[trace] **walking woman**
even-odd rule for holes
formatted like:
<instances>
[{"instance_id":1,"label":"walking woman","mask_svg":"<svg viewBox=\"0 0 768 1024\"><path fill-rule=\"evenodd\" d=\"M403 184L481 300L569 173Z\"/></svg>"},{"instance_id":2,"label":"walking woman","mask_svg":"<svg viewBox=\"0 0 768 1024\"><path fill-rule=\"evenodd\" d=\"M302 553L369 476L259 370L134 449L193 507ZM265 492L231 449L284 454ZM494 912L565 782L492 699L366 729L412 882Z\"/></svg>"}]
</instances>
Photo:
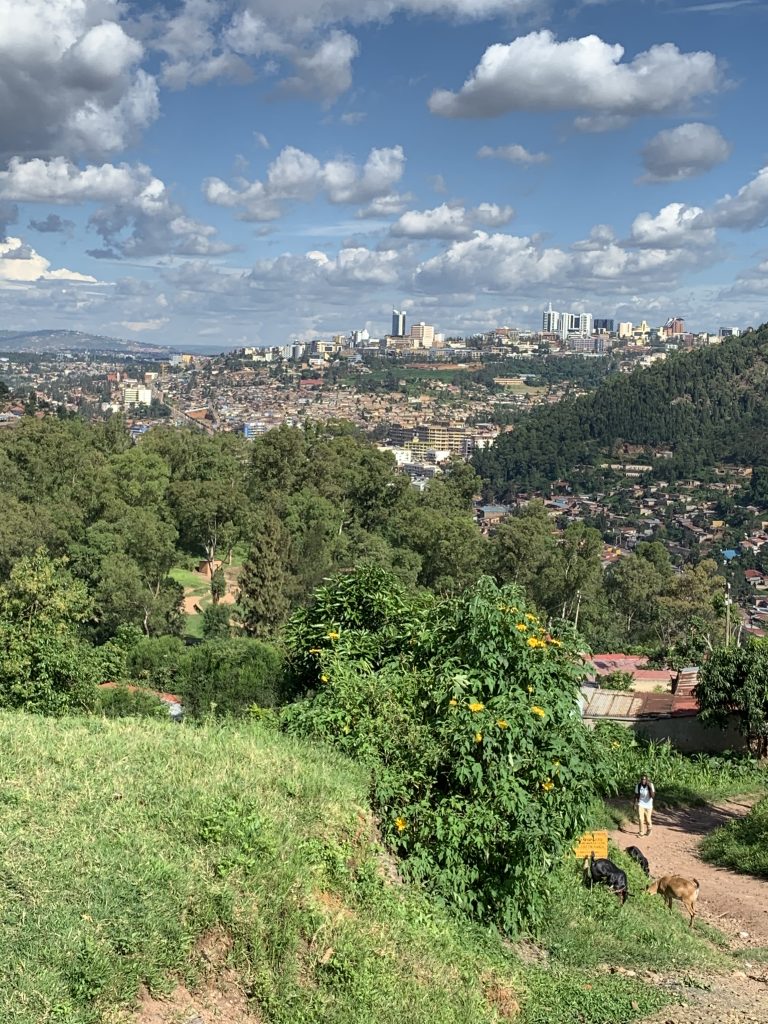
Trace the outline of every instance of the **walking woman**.
<instances>
[{"instance_id":1,"label":"walking woman","mask_svg":"<svg viewBox=\"0 0 768 1024\"><path fill-rule=\"evenodd\" d=\"M635 787L634 803L637 810L639 825L639 836L650 835L652 828L652 821L653 803L655 795L655 786L644 773Z\"/></svg>"}]
</instances>

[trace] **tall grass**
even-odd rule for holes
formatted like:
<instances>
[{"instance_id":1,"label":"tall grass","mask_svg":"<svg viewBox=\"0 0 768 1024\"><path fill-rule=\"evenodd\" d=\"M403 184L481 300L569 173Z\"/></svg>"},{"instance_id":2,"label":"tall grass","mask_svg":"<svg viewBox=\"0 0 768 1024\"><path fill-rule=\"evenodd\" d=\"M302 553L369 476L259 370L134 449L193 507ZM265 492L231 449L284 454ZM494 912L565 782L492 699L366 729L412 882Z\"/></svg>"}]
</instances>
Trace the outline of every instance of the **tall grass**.
<instances>
[{"instance_id":1,"label":"tall grass","mask_svg":"<svg viewBox=\"0 0 768 1024\"><path fill-rule=\"evenodd\" d=\"M618 725L603 722L595 730L603 743L611 763L611 773L616 785L618 795L632 797L637 780L645 772L655 784L657 805L680 805L693 806L734 796L763 792L768 788L768 771L764 765L745 754L737 753L683 755L667 742L647 740Z\"/></svg>"}]
</instances>

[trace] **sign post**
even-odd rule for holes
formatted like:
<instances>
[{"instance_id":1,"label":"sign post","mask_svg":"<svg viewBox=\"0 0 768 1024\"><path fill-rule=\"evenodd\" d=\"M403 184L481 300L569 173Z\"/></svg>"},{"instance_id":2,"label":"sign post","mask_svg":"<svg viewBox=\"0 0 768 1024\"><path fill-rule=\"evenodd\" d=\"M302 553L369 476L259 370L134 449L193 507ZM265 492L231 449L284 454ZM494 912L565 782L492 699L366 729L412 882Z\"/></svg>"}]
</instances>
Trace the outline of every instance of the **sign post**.
<instances>
[{"instance_id":1,"label":"sign post","mask_svg":"<svg viewBox=\"0 0 768 1024\"><path fill-rule=\"evenodd\" d=\"M593 853L596 859L604 859L608 857L608 834L607 830L599 830L584 833L574 848L574 852L577 857L582 859L588 857Z\"/></svg>"}]
</instances>

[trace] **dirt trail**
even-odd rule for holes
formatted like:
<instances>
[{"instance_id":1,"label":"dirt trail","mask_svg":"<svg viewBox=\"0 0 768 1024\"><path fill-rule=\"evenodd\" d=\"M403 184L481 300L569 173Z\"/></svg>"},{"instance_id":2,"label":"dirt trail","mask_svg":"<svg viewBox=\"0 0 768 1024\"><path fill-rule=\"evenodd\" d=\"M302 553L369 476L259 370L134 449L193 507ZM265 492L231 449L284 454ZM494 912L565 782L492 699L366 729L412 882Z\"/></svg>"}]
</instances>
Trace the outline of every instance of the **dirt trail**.
<instances>
[{"instance_id":1,"label":"dirt trail","mask_svg":"<svg viewBox=\"0 0 768 1024\"><path fill-rule=\"evenodd\" d=\"M721 825L745 815L755 801L748 798L738 798L715 805L686 809L655 809L651 836L638 838L636 824L629 824L629 831L617 830L610 834L613 841L621 848L637 844L647 857L653 878L670 873L698 879L701 885L698 907L699 918L728 935L732 941L732 948L747 948L751 946L768 946L768 882L705 863L698 855L697 849L702 838Z\"/></svg>"},{"instance_id":2,"label":"dirt trail","mask_svg":"<svg viewBox=\"0 0 768 1024\"><path fill-rule=\"evenodd\" d=\"M713 975L696 978L648 973L647 981L672 989L679 1001L641 1024L766 1024L768 1020L768 964L749 961L749 948L768 947L768 882L705 863L698 857L697 848L702 838L721 825L746 814L755 800L738 798L702 808L655 810L652 834L639 839L635 823L610 833L612 839L621 849L637 844L648 858L652 877L674 873L699 880L701 887L697 919L715 927L729 937L731 950L743 950L743 968L728 975ZM680 913L679 905L675 904L672 911Z\"/></svg>"}]
</instances>

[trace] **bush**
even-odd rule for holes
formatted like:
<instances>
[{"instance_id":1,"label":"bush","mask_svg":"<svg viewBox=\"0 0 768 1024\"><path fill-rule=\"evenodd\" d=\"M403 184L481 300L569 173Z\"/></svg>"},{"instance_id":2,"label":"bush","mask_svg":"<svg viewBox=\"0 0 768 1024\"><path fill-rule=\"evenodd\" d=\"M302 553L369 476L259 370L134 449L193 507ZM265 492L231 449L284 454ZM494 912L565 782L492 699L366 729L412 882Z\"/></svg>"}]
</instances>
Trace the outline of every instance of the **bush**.
<instances>
[{"instance_id":1,"label":"bush","mask_svg":"<svg viewBox=\"0 0 768 1024\"><path fill-rule=\"evenodd\" d=\"M254 705L264 708L274 708L283 702L285 694L282 654L272 645L261 641L244 638L226 640L207 641L191 649L184 658L177 682L177 688L182 696L185 712L194 717L200 717L212 713L219 715L244 715Z\"/></svg>"},{"instance_id":2,"label":"bush","mask_svg":"<svg viewBox=\"0 0 768 1024\"><path fill-rule=\"evenodd\" d=\"M0 708L17 709L52 715L77 713L91 710L96 702L96 685L99 680L99 661L94 648L70 631L43 623L32 630L6 622L0 622Z\"/></svg>"},{"instance_id":3,"label":"bush","mask_svg":"<svg viewBox=\"0 0 768 1024\"><path fill-rule=\"evenodd\" d=\"M623 671L614 671L604 676L599 679L599 685L602 688L625 692L631 690L634 677L632 673Z\"/></svg>"},{"instance_id":4,"label":"bush","mask_svg":"<svg viewBox=\"0 0 768 1024\"><path fill-rule=\"evenodd\" d=\"M323 587L317 604L293 618L288 631L291 661L315 676L316 691L283 712L284 729L333 742L370 769L373 799L385 839L404 859L404 871L462 910L515 932L539 923L550 872L586 824L595 790L611 785L592 734L584 728L577 708L580 642L571 631L554 638L527 608L518 587L499 587L487 577L461 597L425 604L408 598L395 578L365 569ZM366 619L357 615L357 586L376 583L374 629L365 630ZM333 619L322 618L332 608Z\"/></svg>"},{"instance_id":5,"label":"bush","mask_svg":"<svg viewBox=\"0 0 768 1024\"><path fill-rule=\"evenodd\" d=\"M160 637L142 637L128 650L126 661L126 673L128 679L137 681L144 686L154 690L172 693L176 691L181 667L188 652L182 640L174 636L162 636Z\"/></svg>"},{"instance_id":6,"label":"bush","mask_svg":"<svg viewBox=\"0 0 768 1024\"><path fill-rule=\"evenodd\" d=\"M136 717L169 718L169 711L166 703L151 691L138 688L130 688L125 684L112 687L104 687L99 690L98 709L107 718Z\"/></svg>"},{"instance_id":7,"label":"bush","mask_svg":"<svg viewBox=\"0 0 768 1024\"><path fill-rule=\"evenodd\" d=\"M233 612L233 605L223 604L209 604L203 611L202 631L204 639L209 640L230 638L232 631L230 623Z\"/></svg>"},{"instance_id":8,"label":"bush","mask_svg":"<svg viewBox=\"0 0 768 1024\"><path fill-rule=\"evenodd\" d=\"M729 822L704 839L700 848L704 860L741 872L768 879L768 798L765 798L754 806L745 818Z\"/></svg>"}]
</instances>

